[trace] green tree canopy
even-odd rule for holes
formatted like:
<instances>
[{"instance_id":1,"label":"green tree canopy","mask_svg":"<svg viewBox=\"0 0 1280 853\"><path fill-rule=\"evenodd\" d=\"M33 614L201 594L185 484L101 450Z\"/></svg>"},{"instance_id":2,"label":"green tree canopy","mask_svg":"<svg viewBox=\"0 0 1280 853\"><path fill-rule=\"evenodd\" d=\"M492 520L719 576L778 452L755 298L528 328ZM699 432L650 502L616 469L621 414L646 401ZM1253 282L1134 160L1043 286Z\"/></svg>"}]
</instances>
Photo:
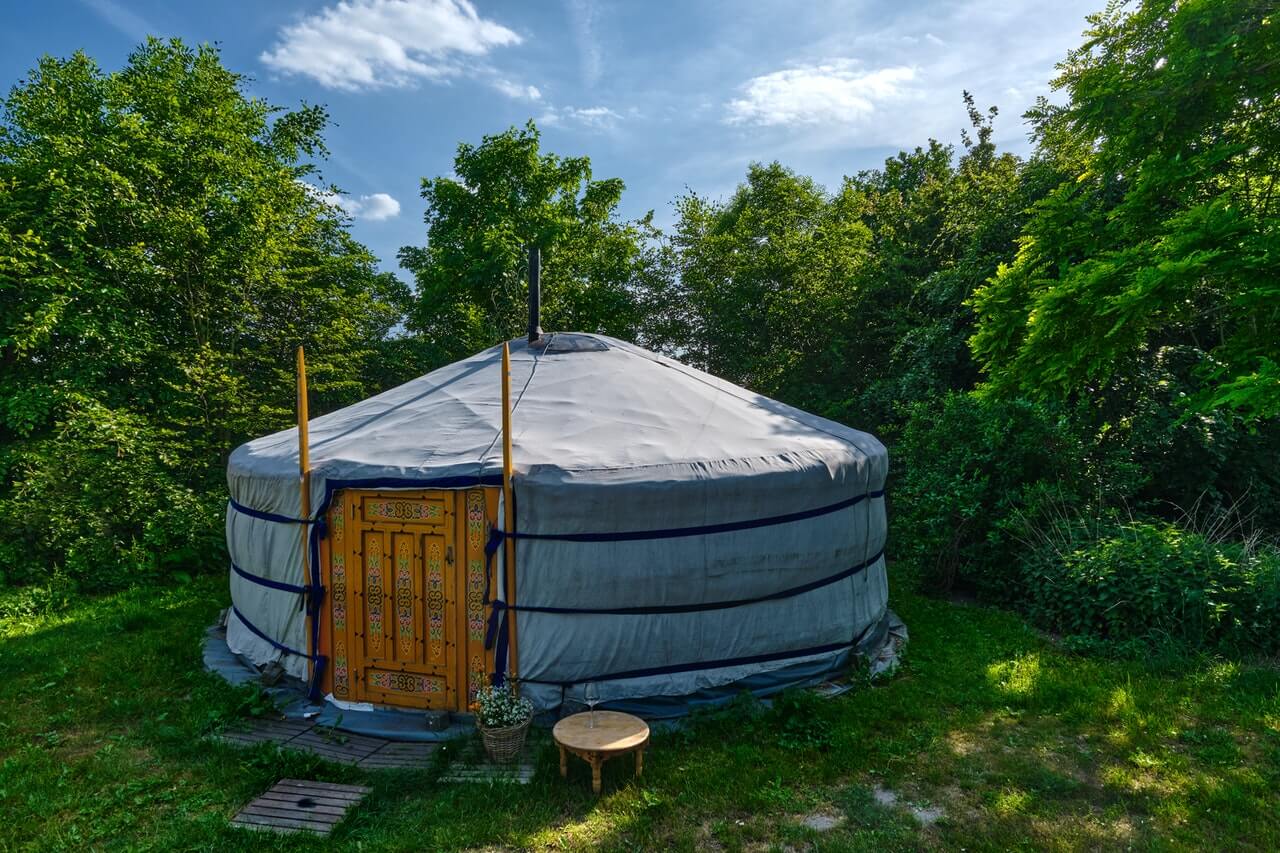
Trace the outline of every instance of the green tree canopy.
<instances>
[{"instance_id":1,"label":"green tree canopy","mask_svg":"<svg viewBox=\"0 0 1280 853\"><path fill-rule=\"evenodd\" d=\"M1189 396L1202 411L1229 405L1254 418L1280 415L1280 223L1276 185L1280 164L1280 22L1270 0L1145 0L1139 4L1113 3L1106 12L1091 17L1086 43L1062 63L1054 87L1070 96L1065 106L1042 105L1032 113L1041 152L1070 172L1069 179L1040 202L1020 238L1018 256L973 296L980 324L971 344L994 389L1043 397L1089 394L1121 384L1137 373L1168 373L1170 361L1187 361L1199 387Z\"/></svg>"},{"instance_id":2,"label":"green tree canopy","mask_svg":"<svg viewBox=\"0 0 1280 853\"><path fill-rule=\"evenodd\" d=\"M292 349L306 344L318 410L365 394L363 371L375 345L399 319L408 291L393 276L377 273L373 256L349 236L343 214L301 180L313 172L309 159L322 154L326 112L315 106L287 112L245 95L243 79L222 66L216 49L150 39L116 73L105 73L81 53L66 59L45 58L0 104L0 518L0 561L11 567L69 565L82 573L121 573L166 549L209 560L219 552L216 519L225 453L247 437L286 426L292 421Z\"/></svg>"},{"instance_id":3,"label":"green tree canopy","mask_svg":"<svg viewBox=\"0 0 1280 853\"><path fill-rule=\"evenodd\" d=\"M399 255L403 266L414 274L419 294L409 324L434 347L437 361L450 361L525 332L527 316L527 247L540 246L543 265L542 325L547 329L597 332L634 339L640 314L633 283L643 251L643 238L652 231L647 218L634 224L621 221L616 211L624 186L620 179L593 179L588 157L561 157L540 152L540 133L531 121L524 127L485 137L479 145L459 144L452 176L422 180L422 196L426 201L426 247L404 247Z\"/></svg>"},{"instance_id":4,"label":"green tree canopy","mask_svg":"<svg viewBox=\"0 0 1280 853\"><path fill-rule=\"evenodd\" d=\"M855 307L856 270L864 262L870 235L859 220L858 198L848 191L832 197L810 179L775 164L750 166L745 182L727 202L719 202L690 192L677 200L678 221L672 241L678 258L675 273L684 329L672 349L686 359L714 373L757 390L795 400L805 397L840 350L842 341L832 333L847 327L848 312Z\"/></svg>"}]
</instances>

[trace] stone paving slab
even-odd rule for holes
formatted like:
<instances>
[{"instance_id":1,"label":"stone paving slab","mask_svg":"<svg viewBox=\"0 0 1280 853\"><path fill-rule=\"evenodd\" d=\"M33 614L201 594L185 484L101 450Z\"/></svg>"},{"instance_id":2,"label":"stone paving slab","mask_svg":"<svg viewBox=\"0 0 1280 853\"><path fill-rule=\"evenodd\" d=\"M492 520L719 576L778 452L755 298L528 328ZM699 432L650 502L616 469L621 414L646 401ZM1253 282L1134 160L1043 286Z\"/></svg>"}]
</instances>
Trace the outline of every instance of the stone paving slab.
<instances>
[{"instance_id":1,"label":"stone paving slab","mask_svg":"<svg viewBox=\"0 0 1280 853\"><path fill-rule=\"evenodd\" d=\"M438 780L447 783L490 783L497 782L521 784L530 784L535 772L534 752L536 748L533 743L527 743L522 751L514 760L507 762L495 762L490 759L479 744L473 742L465 745L461 754L457 755Z\"/></svg>"},{"instance_id":2,"label":"stone paving slab","mask_svg":"<svg viewBox=\"0 0 1280 853\"><path fill-rule=\"evenodd\" d=\"M266 742L276 743L282 748L314 754L328 761L354 765L367 769L423 769L429 767L439 744L422 742L408 743L391 741L380 738L336 732L308 721L292 720L254 720L239 728L225 731L216 736L217 740L236 746L251 746Z\"/></svg>"},{"instance_id":3,"label":"stone paving slab","mask_svg":"<svg viewBox=\"0 0 1280 853\"><path fill-rule=\"evenodd\" d=\"M434 743L413 743L387 742L372 754L359 761L358 766L365 769L399 769L407 767L429 767L439 745Z\"/></svg>"}]
</instances>

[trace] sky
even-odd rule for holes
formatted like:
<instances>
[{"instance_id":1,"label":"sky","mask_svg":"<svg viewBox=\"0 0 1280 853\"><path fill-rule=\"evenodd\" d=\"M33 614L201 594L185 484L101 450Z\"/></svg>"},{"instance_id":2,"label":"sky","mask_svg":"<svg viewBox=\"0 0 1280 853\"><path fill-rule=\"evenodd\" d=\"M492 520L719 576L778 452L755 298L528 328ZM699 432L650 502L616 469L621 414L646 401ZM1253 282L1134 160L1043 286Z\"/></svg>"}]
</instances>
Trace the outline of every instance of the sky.
<instances>
[{"instance_id":1,"label":"sky","mask_svg":"<svg viewBox=\"0 0 1280 853\"><path fill-rule=\"evenodd\" d=\"M278 105L325 104L332 119L319 181L342 191L334 200L353 218L352 232L378 256L383 269L398 271L398 248L425 243L421 178L451 174L456 146L534 119L543 134L543 150L566 156L589 155L595 177L621 177L626 185L620 215L632 219L652 210L659 225L673 222L672 200L689 189L711 198L728 198L753 162L778 161L835 189L846 174L876 167L899 150L938 140L957 144L966 121L961 91L971 90L981 108L997 104L996 144L1020 154L1029 150L1022 112L1049 89L1055 64L1081 42L1086 19L1104 0L804 0L664 0L605 2L601 0L298 0L187 2L167 0L9 0L0 37L0 85L7 91L45 54L64 57L81 48L107 70L119 68L146 34L219 45L226 66L247 76L247 93Z\"/></svg>"}]
</instances>

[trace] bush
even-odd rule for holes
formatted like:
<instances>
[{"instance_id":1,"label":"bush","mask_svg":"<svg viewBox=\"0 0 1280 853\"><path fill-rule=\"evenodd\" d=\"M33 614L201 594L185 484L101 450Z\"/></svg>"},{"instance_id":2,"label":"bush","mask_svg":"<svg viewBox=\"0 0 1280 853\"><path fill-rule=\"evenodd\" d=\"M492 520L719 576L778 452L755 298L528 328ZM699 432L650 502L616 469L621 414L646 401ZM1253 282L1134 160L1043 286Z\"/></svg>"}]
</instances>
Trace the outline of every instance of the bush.
<instances>
[{"instance_id":1,"label":"bush","mask_svg":"<svg viewBox=\"0 0 1280 853\"><path fill-rule=\"evenodd\" d=\"M1053 529L1025 563L1026 606L1033 620L1047 629L1064 634L1077 645L1104 643L1117 649L1173 645L1189 649L1273 653L1280 650L1280 552L1270 547L1251 548L1241 543L1215 542L1199 534L1165 522L1134 521L1091 524L1076 521Z\"/></svg>"},{"instance_id":2,"label":"bush","mask_svg":"<svg viewBox=\"0 0 1280 853\"><path fill-rule=\"evenodd\" d=\"M88 591L116 590L166 574L226 566L221 521L225 498L215 491L201 494L181 482L181 466L193 464L168 448L145 418L78 397L51 436L10 447L4 460L12 486L0 499L0 562L10 583L42 582L61 572Z\"/></svg>"},{"instance_id":3,"label":"bush","mask_svg":"<svg viewBox=\"0 0 1280 853\"><path fill-rule=\"evenodd\" d=\"M891 540L895 555L909 560L919 568L926 588L945 592L958 582L974 586L996 600L1015 600L1019 595L1021 549L1015 524L1047 491L1073 506L1084 502L1096 489L1083 444L1072 432L1068 421L1029 401L995 401L972 394L952 394L907 407L908 419L893 452L893 465L898 472L891 487Z\"/></svg>"}]
</instances>

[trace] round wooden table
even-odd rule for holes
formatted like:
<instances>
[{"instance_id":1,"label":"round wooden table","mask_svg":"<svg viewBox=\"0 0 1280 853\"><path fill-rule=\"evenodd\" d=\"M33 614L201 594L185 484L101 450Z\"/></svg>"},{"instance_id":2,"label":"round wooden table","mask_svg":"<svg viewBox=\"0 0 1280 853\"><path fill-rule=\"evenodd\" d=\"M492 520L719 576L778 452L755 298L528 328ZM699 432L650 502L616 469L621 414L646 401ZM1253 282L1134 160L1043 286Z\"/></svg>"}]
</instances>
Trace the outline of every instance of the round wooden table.
<instances>
[{"instance_id":1,"label":"round wooden table","mask_svg":"<svg viewBox=\"0 0 1280 853\"><path fill-rule=\"evenodd\" d=\"M588 762L592 769L592 787L595 794L601 793L601 771L604 761L615 756L635 752L636 776L641 775L643 770L643 752L649 743L650 735L649 726L642 719L622 712L600 710L594 712L594 728L591 724L591 712L578 713L562 719L554 726L553 736L560 751L560 769L562 777L567 776L568 762L567 754L571 752Z\"/></svg>"}]
</instances>

